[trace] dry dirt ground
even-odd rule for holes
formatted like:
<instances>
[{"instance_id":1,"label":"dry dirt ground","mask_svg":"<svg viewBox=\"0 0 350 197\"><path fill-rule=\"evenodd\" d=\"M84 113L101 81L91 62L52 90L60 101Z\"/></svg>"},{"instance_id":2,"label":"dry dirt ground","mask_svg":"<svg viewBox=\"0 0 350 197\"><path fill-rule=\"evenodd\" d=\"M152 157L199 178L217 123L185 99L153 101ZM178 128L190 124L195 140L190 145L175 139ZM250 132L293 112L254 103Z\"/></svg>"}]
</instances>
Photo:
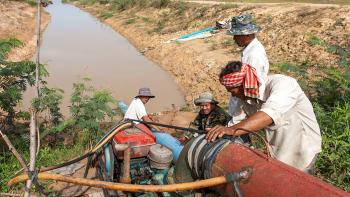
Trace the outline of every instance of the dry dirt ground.
<instances>
[{"instance_id":1,"label":"dry dirt ground","mask_svg":"<svg viewBox=\"0 0 350 197\"><path fill-rule=\"evenodd\" d=\"M225 21L242 12L248 12L253 14L258 24L264 29L257 35L259 40L264 44L270 60L272 72L276 72L276 65L280 63L294 63L299 64L308 61L310 73L317 71L318 65L336 66L339 60L339 56L327 51L326 47L318 45L310 45L308 42L313 35L329 43L338 45L349 50L350 46L350 9L349 5L276 3L270 4L246 4L242 3L236 4L215 4L211 1L207 2L199 3L184 3L160 9L150 8L135 8L124 11L110 11L110 5L77 5L85 10L98 17L128 39L134 46L148 58L170 73L181 89L185 96L186 102L191 105L194 98L203 91L212 91L219 101L225 104L227 100L227 94L218 82L217 75L221 67L229 60L240 60L240 49L233 42L231 36L226 35L224 30L209 38L190 41L182 43L178 42L167 44L164 41L204 28L215 25L215 21ZM16 37L25 43L24 47L13 50L9 56L10 60L21 60L31 58L35 51L35 15L36 8L16 1L0 1L0 38ZM48 24L49 15L44 12L42 22L42 29ZM112 14L110 18L104 19L99 17L107 13Z\"/></svg>"},{"instance_id":2,"label":"dry dirt ground","mask_svg":"<svg viewBox=\"0 0 350 197\"><path fill-rule=\"evenodd\" d=\"M338 66L339 56L327 51L326 47L309 44L310 38L314 36L323 40L328 43L347 48L349 55L350 41L350 5L282 3L265 4L223 4L219 5L203 2L201 4L195 3L180 3L176 6L170 6L161 9L149 8L134 8L123 11L110 11L110 4L102 5L76 5L98 17L108 13L114 16L104 19L100 17L102 21L108 24L125 37L148 58L170 73L185 94L185 101L191 105L193 100L200 92L210 90L224 105L227 100L227 93L219 84L217 76L219 71L228 60L240 60L240 48L232 42L232 38L222 31L210 38L194 40L182 43L177 42L168 44L163 42L210 26L215 26L215 21L225 21L236 15L245 12L253 14L257 23L262 27L263 31L256 35L265 47L270 61L272 72L277 72L276 65L283 63L291 63L300 64L307 61L309 66L308 73L316 72L319 65Z\"/></svg>"},{"instance_id":3,"label":"dry dirt ground","mask_svg":"<svg viewBox=\"0 0 350 197\"><path fill-rule=\"evenodd\" d=\"M36 40L36 7L23 2L2 0L0 2L0 39L12 38L16 38L23 42L25 46L12 50L8 57L9 60L14 61L26 60L31 58L35 52ZM42 32L47 25L50 19L50 17L47 12L43 11L42 14L41 26Z\"/></svg>"}]
</instances>

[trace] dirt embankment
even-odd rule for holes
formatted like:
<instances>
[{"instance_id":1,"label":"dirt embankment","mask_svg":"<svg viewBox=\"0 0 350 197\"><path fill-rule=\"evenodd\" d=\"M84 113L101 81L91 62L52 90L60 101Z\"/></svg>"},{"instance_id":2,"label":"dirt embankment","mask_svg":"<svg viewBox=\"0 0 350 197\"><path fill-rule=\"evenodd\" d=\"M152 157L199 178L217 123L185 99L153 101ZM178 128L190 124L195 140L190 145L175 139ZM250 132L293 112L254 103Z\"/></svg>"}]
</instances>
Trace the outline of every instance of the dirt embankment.
<instances>
[{"instance_id":1,"label":"dirt embankment","mask_svg":"<svg viewBox=\"0 0 350 197\"><path fill-rule=\"evenodd\" d=\"M240 60L240 49L234 43L231 36L226 35L224 30L209 38L190 41L183 43L178 42L167 44L164 41L204 28L215 25L215 21L225 21L238 14L244 12L252 13L255 17L257 22L264 30L257 35L266 48L271 65L271 70L277 71L276 65L283 63L291 63L300 64L307 61L310 73L318 69L318 65L338 66L339 57L322 45L323 41L346 49L349 62L350 34L350 6L329 5L293 4L224 4L220 5L189 3L179 3L172 4L160 9L151 7L143 8L138 7L120 11L111 8L110 4L100 5L78 5L111 26L125 37L148 58L156 63L169 72L185 94L187 103L191 103L200 92L210 90L219 100L225 104L227 100L227 94L223 87L218 83L217 75L220 69L228 60ZM0 39L12 37L16 37L25 43L25 46L14 50L9 54L9 59L14 61L32 58L35 51L35 27L36 7L32 7L25 3L14 1L0 1ZM42 30L48 24L50 15L43 11ZM308 44L312 37L320 39L315 41L319 43L315 45Z\"/></svg>"},{"instance_id":2,"label":"dirt embankment","mask_svg":"<svg viewBox=\"0 0 350 197\"><path fill-rule=\"evenodd\" d=\"M27 3L15 1L2 0L0 3L0 39L14 38L18 39L24 43L23 47L13 49L8 56L8 60L13 61L27 60L31 58L35 52L36 42L36 15L37 11L35 6L31 6ZM42 32L47 25L50 19L50 17L47 12L43 11L42 12L41 26Z\"/></svg>"},{"instance_id":3,"label":"dirt embankment","mask_svg":"<svg viewBox=\"0 0 350 197\"><path fill-rule=\"evenodd\" d=\"M151 8L133 8L122 11L117 11L108 4L104 5L77 5L80 7L98 17L124 36L147 57L170 73L186 95L186 101L190 104L201 91L211 90L217 98L224 103L227 101L227 94L218 82L217 75L220 69L228 60L240 60L240 49L233 43L232 38L223 31L210 38L189 41L184 43L173 43L167 44L163 42L203 28L213 26L217 20L228 20L233 16L245 12L253 13L257 23L264 29L257 36L264 45L268 54L272 70L278 70L276 65L283 63L291 63L300 64L308 61L308 72L314 72L321 65L338 66L339 57L322 45L322 41L339 46L347 50L349 55L350 37L350 6L330 5L295 4L236 4L214 5L178 2L161 9ZM309 43L312 37L321 42L313 45Z\"/></svg>"}]
</instances>

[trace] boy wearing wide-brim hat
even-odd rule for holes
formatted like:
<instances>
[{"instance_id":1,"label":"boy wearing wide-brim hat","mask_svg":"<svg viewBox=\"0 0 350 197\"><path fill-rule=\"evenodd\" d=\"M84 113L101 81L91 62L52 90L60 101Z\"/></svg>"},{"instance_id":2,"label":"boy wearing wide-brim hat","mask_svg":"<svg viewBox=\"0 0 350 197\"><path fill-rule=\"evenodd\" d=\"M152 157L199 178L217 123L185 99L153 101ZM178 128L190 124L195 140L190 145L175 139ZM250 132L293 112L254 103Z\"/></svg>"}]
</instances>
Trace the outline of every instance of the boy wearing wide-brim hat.
<instances>
[{"instance_id":1,"label":"boy wearing wide-brim hat","mask_svg":"<svg viewBox=\"0 0 350 197\"><path fill-rule=\"evenodd\" d=\"M261 29L254 21L252 15L248 14L243 14L236 16L232 17L227 33L233 36L233 39L238 46L243 48L241 54L241 61L243 64L247 64L254 68L256 71L259 83L259 89L261 97L265 89L265 84L267 79L267 75L269 70L269 62L264 47L256 37L255 34L261 31ZM246 116L242 109L242 102L239 98L231 96L229 103L229 113L232 117L232 119L227 126L231 126L239 122Z\"/></svg>"},{"instance_id":2,"label":"boy wearing wide-brim hat","mask_svg":"<svg viewBox=\"0 0 350 197\"><path fill-rule=\"evenodd\" d=\"M130 119L139 120L147 122L153 122L152 118L148 115L145 108L145 104L149 101L150 98L155 98L155 97L151 92L150 88L144 87L146 88L140 88L137 95L134 98L130 104L124 116L124 119ZM155 125L151 124L148 124L156 138L157 143L167 147L168 148L172 151L173 155L173 161L176 162L183 148L183 147L180 142L175 138L169 134L161 131L160 128ZM139 124L139 122L134 122L135 124Z\"/></svg>"},{"instance_id":3,"label":"boy wearing wide-brim hat","mask_svg":"<svg viewBox=\"0 0 350 197\"><path fill-rule=\"evenodd\" d=\"M152 94L150 89L146 87L147 88L140 88L138 92L138 95L134 97L143 97L154 98L156 97Z\"/></svg>"},{"instance_id":4,"label":"boy wearing wide-brim hat","mask_svg":"<svg viewBox=\"0 0 350 197\"><path fill-rule=\"evenodd\" d=\"M151 122L152 120L149 116L146 111L145 105L149 100L150 98L154 98L156 97L152 94L150 89L146 87L142 88L140 88L137 95L134 98L130 104L124 116L125 119L130 119L141 120ZM150 127L158 131L160 131L160 130L157 126L153 125L150 125ZM138 122L135 122L135 124L138 124Z\"/></svg>"}]
</instances>

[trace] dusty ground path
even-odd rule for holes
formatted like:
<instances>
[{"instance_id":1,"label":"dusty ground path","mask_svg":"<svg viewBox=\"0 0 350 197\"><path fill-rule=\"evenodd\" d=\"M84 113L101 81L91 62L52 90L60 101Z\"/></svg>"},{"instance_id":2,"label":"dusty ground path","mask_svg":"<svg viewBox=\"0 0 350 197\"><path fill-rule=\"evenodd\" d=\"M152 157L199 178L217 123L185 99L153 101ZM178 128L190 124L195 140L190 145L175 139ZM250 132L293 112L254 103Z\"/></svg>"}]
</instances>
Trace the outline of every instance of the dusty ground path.
<instances>
[{"instance_id":1,"label":"dusty ground path","mask_svg":"<svg viewBox=\"0 0 350 197\"><path fill-rule=\"evenodd\" d=\"M225 4L213 5L206 2L202 4L194 3L183 3L179 2L160 9L151 7L143 8L136 7L122 11L113 9L110 4L102 5L97 4L89 5L75 4L104 21L125 37L148 58L156 63L171 74L186 96L186 101L191 107L194 98L204 91L212 91L224 106L227 101L227 94L223 87L218 83L217 75L220 69L228 60L240 60L240 49L234 43L231 36L226 35L224 30L209 38L194 40L182 43L178 42L166 44L165 41L205 28L215 25L215 20L227 21L233 16L245 12L253 14L258 24L262 27L263 31L257 35L259 40L263 43L267 51L271 65L270 72L279 72L280 65L286 63L298 65L307 64L307 72L311 73L316 72L320 65L335 66L339 64L340 57L319 44L310 44L310 40L314 39L342 47L349 53L350 39L350 5L322 5L288 3L282 4ZM349 62L349 57L344 58Z\"/></svg>"}]
</instances>

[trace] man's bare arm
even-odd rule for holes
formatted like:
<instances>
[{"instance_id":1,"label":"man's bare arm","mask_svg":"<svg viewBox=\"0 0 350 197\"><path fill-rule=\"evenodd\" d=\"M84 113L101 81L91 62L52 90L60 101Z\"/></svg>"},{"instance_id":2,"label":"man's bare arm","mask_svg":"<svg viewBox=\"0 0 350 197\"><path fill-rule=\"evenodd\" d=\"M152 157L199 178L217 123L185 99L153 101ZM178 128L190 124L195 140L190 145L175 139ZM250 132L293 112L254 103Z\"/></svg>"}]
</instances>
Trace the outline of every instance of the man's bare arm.
<instances>
[{"instance_id":1,"label":"man's bare arm","mask_svg":"<svg viewBox=\"0 0 350 197\"><path fill-rule=\"evenodd\" d=\"M233 135L237 136L248 133L246 131L238 129L240 128L251 131L256 132L272 124L273 122L272 118L265 113L263 112L258 112L237 124L234 125L230 127L216 126L208 131L206 138L206 139L210 141L214 141L216 138L220 138L224 135Z\"/></svg>"},{"instance_id":2,"label":"man's bare arm","mask_svg":"<svg viewBox=\"0 0 350 197\"><path fill-rule=\"evenodd\" d=\"M146 122L153 122L153 120L147 115L146 115L142 117L142 120ZM159 132L160 132L160 128L155 125L150 125L152 124L148 125L152 128L153 128Z\"/></svg>"}]
</instances>

